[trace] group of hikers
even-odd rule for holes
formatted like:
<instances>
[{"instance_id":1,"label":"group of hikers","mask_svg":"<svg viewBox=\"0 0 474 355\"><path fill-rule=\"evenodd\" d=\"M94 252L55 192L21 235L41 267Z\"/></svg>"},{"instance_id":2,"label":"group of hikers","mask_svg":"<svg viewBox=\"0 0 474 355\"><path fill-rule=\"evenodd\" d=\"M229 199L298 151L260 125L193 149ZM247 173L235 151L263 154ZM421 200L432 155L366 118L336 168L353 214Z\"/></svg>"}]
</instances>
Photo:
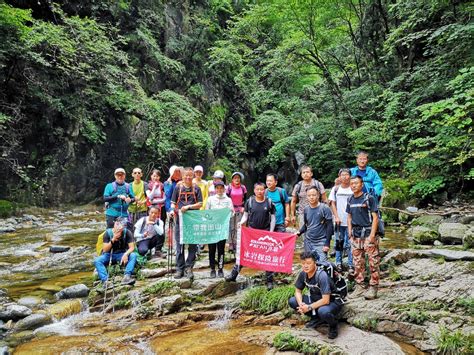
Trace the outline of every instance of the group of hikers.
<instances>
[{"instance_id":1,"label":"group of hikers","mask_svg":"<svg viewBox=\"0 0 474 355\"><path fill-rule=\"evenodd\" d=\"M324 266L329 264L331 241L335 236L335 259L334 272L340 275L344 273L343 256L347 254L347 265L348 277L355 280L355 289L351 296L364 296L367 300L376 299L379 280L379 244L380 234L379 205L383 190L382 182L377 172L368 165L368 153L358 152L356 167L340 169L334 186L328 196L322 183L314 178L311 166L301 166L301 180L292 188L291 199L286 190L278 186L278 176L273 173L267 174L265 182L256 182L253 187L253 195L248 197L247 187L243 184L244 176L241 172L234 172L231 176L231 182L226 185L225 174L220 169L214 172L210 181L203 180L204 170L201 165L185 168L173 166L169 169L169 178L162 183L160 170L153 170L149 182L143 181L143 171L139 168L132 169L133 182L125 183L126 173L122 167L115 170L115 181L106 185L104 195L107 228L103 236L102 254L94 260L100 281L105 285L109 282L106 266L115 262L125 266L122 284L133 284L132 274L139 257L154 255L163 259L167 253L175 252L175 278L194 278L193 267L198 253L203 252L204 245L188 244L185 259L185 245L180 244L180 224L178 213L185 213L190 210L228 208L232 214L229 229L229 239L208 245L210 277L224 277L227 282L235 281L242 267L237 262L228 276L224 276L224 260L226 243L231 254L239 248L237 234L241 226L273 232L286 232L288 227L293 226L297 229L296 235L303 238L304 250L301 255L302 270L295 283L295 296L289 300L289 305L300 313L312 317L306 326L315 327L325 323L329 325L329 338L337 337L337 315L343 304L342 300L334 296L336 287L332 277ZM266 283L269 290L273 287L275 273L266 271ZM366 254L369 262L370 278L368 286L364 284ZM168 234L168 251L164 250L165 234ZM305 288L309 289L308 296L302 293Z\"/></svg>"}]
</instances>

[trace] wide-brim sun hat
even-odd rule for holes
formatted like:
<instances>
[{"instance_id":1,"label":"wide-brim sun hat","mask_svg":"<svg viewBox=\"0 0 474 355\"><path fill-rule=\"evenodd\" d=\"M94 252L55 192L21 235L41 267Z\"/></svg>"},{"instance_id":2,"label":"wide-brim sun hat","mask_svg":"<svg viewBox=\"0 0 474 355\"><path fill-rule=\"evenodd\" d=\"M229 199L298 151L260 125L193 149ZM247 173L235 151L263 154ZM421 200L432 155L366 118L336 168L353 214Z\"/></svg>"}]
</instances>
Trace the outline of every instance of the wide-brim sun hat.
<instances>
[{"instance_id":1,"label":"wide-brim sun hat","mask_svg":"<svg viewBox=\"0 0 474 355\"><path fill-rule=\"evenodd\" d=\"M114 171L114 175L120 174L123 173L121 174L126 174L125 170L122 168L118 168Z\"/></svg>"},{"instance_id":2,"label":"wide-brim sun hat","mask_svg":"<svg viewBox=\"0 0 474 355\"><path fill-rule=\"evenodd\" d=\"M244 179L244 174L240 172L234 172L231 177L233 179L234 176L236 175L240 176L241 181L245 180Z\"/></svg>"}]
</instances>

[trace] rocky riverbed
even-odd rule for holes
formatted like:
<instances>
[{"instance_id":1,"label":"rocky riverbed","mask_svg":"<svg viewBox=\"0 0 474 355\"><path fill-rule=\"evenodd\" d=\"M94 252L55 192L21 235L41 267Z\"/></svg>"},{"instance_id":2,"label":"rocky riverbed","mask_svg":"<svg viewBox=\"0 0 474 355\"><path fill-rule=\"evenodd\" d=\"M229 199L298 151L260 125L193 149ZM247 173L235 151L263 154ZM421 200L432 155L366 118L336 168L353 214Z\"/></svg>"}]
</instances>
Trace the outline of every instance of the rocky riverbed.
<instances>
[{"instance_id":1,"label":"rocky riverbed","mask_svg":"<svg viewBox=\"0 0 474 355\"><path fill-rule=\"evenodd\" d=\"M0 348L4 352L25 353L95 352L219 354L223 352L234 353L271 354L283 351L364 354L433 353L453 337L462 344L458 351L472 351L474 296L472 287L474 279L474 253L467 247L422 246L408 247L413 240L401 232L401 227L389 230L388 238L383 241L383 277L378 300L372 301L350 297L341 316L342 323L339 338L332 340L327 339L327 328L305 329L303 320L282 306L263 313L260 309L247 306L250 292L264 285L261 273L245 268L235 284L209 277L206 254L202 255L196 266L195 280L174 280L167 272L166 259L152 259L138 272L136 286L120 286L121 275L116 275L116 286L105 295L92 286L92 260L95 241L103 225L102 217L94 212L65 212L49 211L35 216L36 220L23 217L15 218L14 231L0 236L2 254L0 304ZM294 276L280 275L277 289L261 292L262 297L279 300L290 291ZM52 246L65 247L58 252L50 252ZM299 271L299 264L294 265L294 275Z\"/></svg>"}]
</instances>

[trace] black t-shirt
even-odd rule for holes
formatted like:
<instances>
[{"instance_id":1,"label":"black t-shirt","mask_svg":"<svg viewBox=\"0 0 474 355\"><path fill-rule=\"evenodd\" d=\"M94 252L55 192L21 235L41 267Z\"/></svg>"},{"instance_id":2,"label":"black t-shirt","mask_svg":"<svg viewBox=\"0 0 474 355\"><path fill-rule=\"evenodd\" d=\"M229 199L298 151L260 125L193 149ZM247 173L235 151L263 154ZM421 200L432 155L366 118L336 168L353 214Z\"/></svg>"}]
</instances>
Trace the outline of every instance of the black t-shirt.
<instances>
[{"instance_id":1,"label":"black t-shirt","mask_svg":"<svg viewBox=\"0 0 474 355\"><path fill-rule=\"evenodd\" d=\"M133 235L131 231L125 228L120 239L112 244L113 253L123 253L127 251L128 249L128 244L134 242L134 240ZM111 229L107 229L106 233L104 235L103 240L104 244L110 242L111 238L113 238L113 230Z\"/></svg>"},{"instance_id":2,"label":"black t-shirt","mask_svg":"<svg viewBox=\"0 0 474 355\"><path fill-rule=\"evenodd\" d=\"M187 187L182 183L177 185L173 192L172 196L171 201L177 205L180 210L183 206L192 205L203 201L201 189L195 184L192 185L192 187Z\"/></svg>"},{"instance_id":3,"label":"black t-shirt","mask_svg":"<svg viewBox=\"0 0 474 355\"><path fill-rule=\"evenodd\" d=\"M376 202L373 196L364 193L359 197L352 196L348 201L346 209L346 213L351 214L352 220L352 227L363 227L367 228L372 225L371 221L372 219L371 215L369 218L369 206L371 212L378 212L378 207Z\"/></svg>"},{"instance_id":4,"label":"black t-shirt","mask_svg":"<svg viewBox=\"0 0 474 355\"><path fill-rule=\"evenodd\" d=\"M318 269L314 275L310 279L305 272L301 271L295 283L295 287L300 290L304 290L306 287L310 289L311 302L317 301L321 299L323 295L331 294L334 288L334 284L325 271Z\"/></svg>"},{"instance_id":5,"label":"black t-shirt","mask_svg":"<svg viewBox=\"0 0 474 355\"><path fill-rule=\"evenodd\" d=\"M271 215L275 215L276 211L274 204L267 198L262 202L257 202L253 195L249 200L246 201L244 211L248 213L248 226L255 229L270 230L271 219ZM251 203L251 208L249 207Z\"/></svg>"}]
</instances>

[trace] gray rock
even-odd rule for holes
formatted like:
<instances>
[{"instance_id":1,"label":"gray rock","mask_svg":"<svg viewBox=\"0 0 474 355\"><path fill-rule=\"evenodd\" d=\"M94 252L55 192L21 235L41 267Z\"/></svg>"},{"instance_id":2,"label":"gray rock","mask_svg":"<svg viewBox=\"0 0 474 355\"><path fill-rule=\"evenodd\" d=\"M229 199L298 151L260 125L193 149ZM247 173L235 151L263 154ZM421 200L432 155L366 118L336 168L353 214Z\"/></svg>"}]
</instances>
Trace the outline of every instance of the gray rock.
<instances>
[{"instance_id":1,"label":"gray rock","mask_svg":"<svg viewBox=\"0 0 474 355\"><path fill-rule=\"evenodd\" d=\"M28 308L33 308L43 303L43 301L41 298L32 296L25 296L27 297L23 297L18 300L17 303L23 306L30 307Z\"/></svg>"},{"instance_id":2,"label":"gray rock","mask_svg":"<svg viewBox=\"0 0 474 355\"><path fill-rule=\"evenodd\" d=\"M433 244L435 246L443 246L443 243L438 240L435 240Z\"/></svg>"},{"instance_id":3,"label":"gray rock","mask_svg":"<svg viewBox=\"0 0 474 355\"><path fill-rule=\"evenodd\" d=\"M48 324L52 323L52 319L49 315L45 314L37 313L39 314L32 314L22 319L15 324L14 329L14 330L18 331L25 330L32 330Z\"/></svg>"},{"instance_id":4,"label":"gray rock","mask_svg":"<svg viewBox=\"0 0 474 355\"><path fill-rule=\"evenodd\" d=\"M463 237L463 245L467 248L474 248L474 226L469 226L467 231L466 232Z\"/></svg>"},{"instance_id":5,"label":"gray rock","mask_svg":"<svg viewBox=\"0 0 474 355\"><path fill-rule=\"evenodd\" d=\"M141 276L145 278L157 278L163 276L167 274L167 269L165 268L160 268L156 269L141 269L140 272Z\"/></svg>"},{"instance_id":6,"label":"gray rock","mask_svg":"<svg viewBox=\"0 0 474 355\"><path fill-rule=\"evenodd\" d=\"M469 251L462 251L443 249L428 249L430 250L425 250L421 251L423 255L424 255L437 258L438 257L442 257L447 261L474 261L474 253Z\"/></svg>"},{"instance_id":7,"label":"gray rock","mask_svg":"<svg viewBox=\"0 0 474 355\"><path fill-rule=\"evenodd\" d=\"M417 218L412 221L412 225L415 226L425 226L434 228L438 225L443 221L443 217L442 216L434 215L425 215Z\"/></svg>"},{"instance_id":8,"label":"gray rock","mask_svg":"<svg viewBox=\"0 0 474 355\"><path fill-rule=\"evenodd\" d=\"M0 308L0 319L4 321L13 320L18 320L26 317L32 314L32 313L31 309L25 306L20 305L16 304L9 304Z\"/></svg>"},{"instance_id":9,"label":"gray rock","mask_svg":"<svg viewBox=\"0 0 474 355\"><path fill-rule=\"evenodd\" d=\"M154 306L156 307L157 311L161 313L162 314L168 314L178 310L180 306L184 303L184 300L182 296L178 294L179 295L175 295L164 297L158 298L154 300Z\"/></svg>"},{"instance_id":10,"label":"gray rock","mask_svg":"<svg viewBox=\"0 0 474 355\"><path fill-rule=\"evenodd\" d=\"M416 244L428 244L432 245L433 244L435 240L439 239L439 234L437 231L430 227L422 226L415 226L410 229L410 232Z\"/></svg>"},{"instance_id":11,"label":"gray rock","mask_svg":"<svg viewBox=\"0 0 474 355\"><path fill-rule=\"evenodd\" d=\"M447 243L462 244L464 236L468 229L468 226L460 223L441 223L438 230L441 237L441 242Z\"/></svg>"},{"instance_id":12,"label":"gray rock","mask_svg":"<svg viewBox=\"0 0 474 355\"><path fill-rule=\"evenodd\" d=\"M418 211L418 208L413 206L410 206L406 208L407 211L411 213L414 213Z\"/></svg>"},{"instance_id":13,"label":"gray rock","mask_svg":"<svg viewBox=\"0 0 474 355\"><path fill-rule=\"evenodd\" d=\"M469 224L473 222L474 222L474 215L466 215L468 216L463 216L459 218L459 223L465 224Z\"/></svg>"},{"instance_id":14,"label":"gray rock","mask_svg":"<svg viewBox=\"0 0 474 355\"><path fill-rule=\"evenodd\" d=\"M25 221L40 221L40 218L36 216L28 214L26 214L22 216L22 219Z\"/></svg>"},{"instance_id":15,"label":"gray rock","mask_svg":"<svg viewBox=\"0 0 474 355\"><path fill-rule=\"evenodd\" d=\"M69 251L72 248L69 246L65 246L53 245L52 247L51 245L49 251L52 253L60 253Z\"/></svg>"},{"instance_id":16,"label":"gray rock","mask_svg":"<svg viewBox=\"0 0 474 355\"><path fill-rule=\"evenodd\" d=\"M3 225L5 226L0 226L0 234L3 233L8 233L15 232L16 230L13 226L9 225Z\"/></svg>"},{"instance_id":17,"label":"gray rock","mask_svg":"<svg viewBox=\"0 0 474 355\"><path fill-rule=\"evenodd\" d=\"M55 294L56 299L67 299L78 298L87 297L89 293L89 289L86 285L82 284L78 284L66 288Z\"/></svg>"}]
</instances>

